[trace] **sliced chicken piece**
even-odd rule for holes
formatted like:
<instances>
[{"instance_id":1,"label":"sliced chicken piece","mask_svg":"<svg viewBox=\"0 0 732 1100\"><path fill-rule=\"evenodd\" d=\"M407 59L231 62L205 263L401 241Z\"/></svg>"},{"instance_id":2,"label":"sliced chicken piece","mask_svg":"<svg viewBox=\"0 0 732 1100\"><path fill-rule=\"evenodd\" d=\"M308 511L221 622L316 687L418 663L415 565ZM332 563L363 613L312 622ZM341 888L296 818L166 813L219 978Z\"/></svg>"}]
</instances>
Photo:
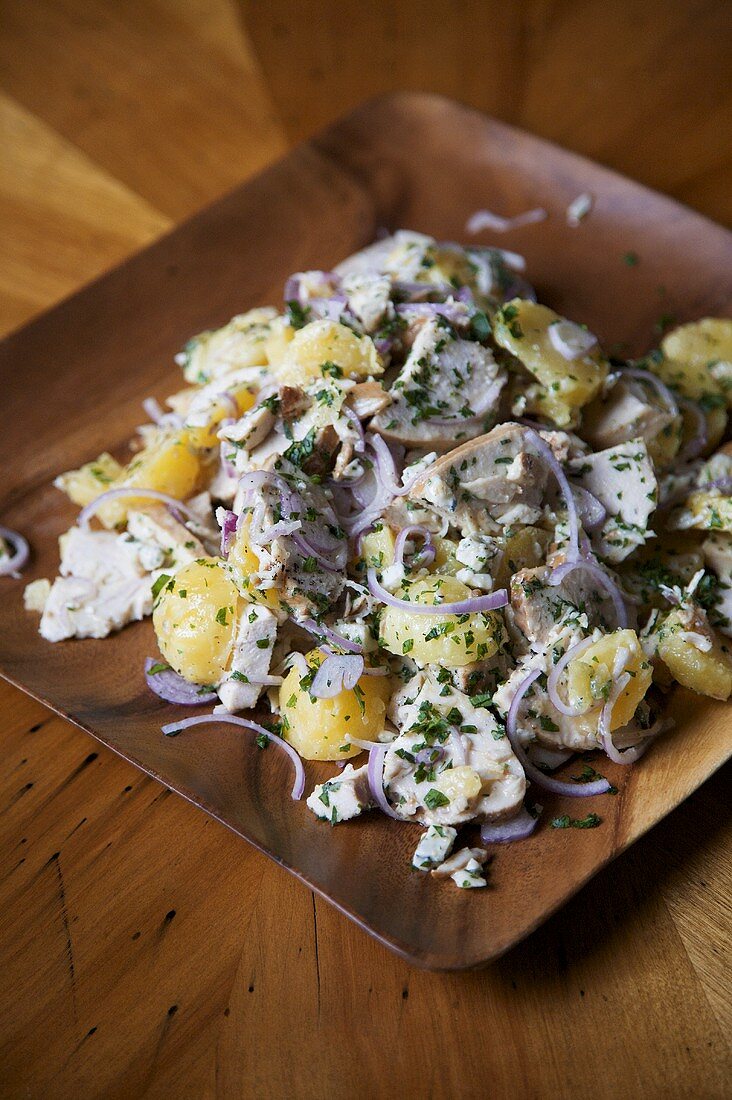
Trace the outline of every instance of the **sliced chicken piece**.
<instances>
[{"instance_id":1,"label":"sliced chicken piece","mask_svg":"<svg viewBox=\"0 0 732 1100\"><path fill-rule=\"evenodd\" d=\"M207 552L199 538L173 517L165 506L153 504L130 509L128 513L127 532L123 537L137 553L141 567L150 572L163 567L169 572L173 572L190 562L206 556Z\"/></svg>"},{"instance_id":2,"label":"sliced chicken piece","mask_svg":"<svg viewBox=\"0 0 732 1100\"><path fill-rule=\"evenodd\" d=\"M438 459L419 476L411 486L408 496L411 501L422 502L459 529L463 536L482 531L495 534L497 524L503 526L535 524L541 516L548 478L547 466L538 455L530 450L525 431L520 425L510 422L498 426L488 433L465 443Z\"/></svg>"},{"instance_id":3,"label":"sliced chicken piece","mask_svg":"<svg viewBox=\"0 0 732 1100\"><path fill-rule=\"evenodd\" d=\"M649 448L661 433L681 426L681 419L650 394L644 395L631 382L620 379L607 394L597 398L583 410L582 433L594 449L605 449L636 439L643 439Z\"/></svg>"},{"instance_id":4,"label":"sliced chicken piece","mask_svg":"<svg viewBox=\"0 0 732 1100\"><path fill-rule=\"evenodd\" d=\"M390 273L404 280L413 280L423 271L422 264L428 249L435 244L433 237L407 230L400 230L390 236L386 237L363 249L344 260L335 268L335 272L343 278L354 274L377 273Z\"/></svg>"},{"instance_id":5,"label":"sliced chicken piece","mask_svg":"<svg viewBox=\"0 0 732 1100\"><path fill-rule=\"evenodd\" d=\"M366 419L388 408L392 401L391 394L386 391L378 380L356 383L347 395L344 404L344 408L352 412L360 419Z\"/></svg>"},{"instance_id":6,"label":"sliced chicken piece","mask_svg":"<svg viewBox=\"0 0 732 1100\"><path fill-rule=\"evenodd\" d=\"M429 825L454 825L473 819L498 819L513 815L522 802L526 786L523 770L512 752L510 744L490 712L473 706L468 697L430 672L418 674L392 698L388 715L401 732L386 753L383 776L386 795L401 817Z\"/></svg>"},{"instance_id":7,"label":"sliced chicken piece","mask_svg":"<svg viewBox=\"0 0 732 1100\"><path fill-rule=\"evenodd\" d=\"M367 272L353 272L343 278L341 288L347 297L349 309L361 324L365 332L370 334L374 333L385 323L394 318L394 308L390 298L392 287L391 280L388 276Z\"/></svg>"},{"instance_id":8,"label":"sliced chicken piece","mask_svg":"<svg viewBox=\"0 0 732 1100\"><path fill-rule=\"evenodd\" d=\"M428 829L422 833L412 859L412 866L420 870L430 870L442 864L449 856L457 836L457 830L449 826L430 825Z\"/></svg>"},{"instance_id":9,"label":"sliced chicken piece","mask_svg":"<svg viewBox=\"0 0 732 1100\"><path fill-rule=\"evenodd\" d=\"M69 638L102 638L132 622L149 615L152 609L151 575L142 568L134 545L121 536L108 531L89 531L75 527L59 539L61 552L60 575L53 583L45 603L39 629L43 637L54 642Z\"/></svg>"},{"instance_id":10,"label":"sliced chicken piece","mask_svg":"<svg viewBox=\"0 0 732 1100\"><path fill-rule=\"evenodd\" d=\"M277 635L278 618L269 610L261 605L253 604L244 606L239 618L230 668L217 690L222 704L231 713L254 707L262 690L264 680L268 677L271 659Z\"/></svg>"},{"instance_id":11,"label":"sliced chicken piece","mask_svg":"<svg viewBox=\"0 0 732 1100\"><path fill-rule=\"evenodd\" d=\"M404 366L391 387L392 405L372 419L370 428L386 438L411 447L420 445L438 451L449 450L459 440L479 436L495 418L499 397L506 380L506 372L496 363L491 351L474 342L457 339L436 319L430 319L421 328Z\"/></svg>"},{"instance_id":12,"label":"sliced chicken piece","mask_svg":"<svg viewBox=\"0 0 732 1100\"><path fill-rule=\"evenodd\" d=\"M548 583L553 570L546 566L521 570L513 575L510 586L512 622L530 642L546 646L558 629L573 624L582 625L584 629L599 627L609 631L616 627L616 618L612 604L607 598L607 594L588 573L580 569L573 571L554 587Z\"/></svg>"},{"instance_id":13,"label":"sliced chicken piece","mask_svg":"<svg viewBox=\"0 0 732 1100\"><path fill-rule=\"evenodd\" d=\"M245 451L251 452L266 440L276 425L276 415L268 404L259 404L246 412L234 423L223 427L218 433L220 438L231 443Z\"/></svg>"},{"instance_id":14,"label":"sliced chicken piece","mask_svg":"<svg viewBox=\"0 0 732 1100\"><path fill-rule=\"evenodd\" d=\"M728 636L732 638L732 536L721 532L713 532L702 545L705 563L715 573L718 583L717 598L710 613L711 621L716 628Z\"/></svg>"},{"instance_id":15,"label":"sliced chicken piece","mask_svg":"<svg viewBox=\"0 0 732 1100\"><path fill-rule=\"evenodd\" d=\"M338 775L316 786L307 800L307 805L316 816L333 824L352 819L374 805L369 785L367 764L355 770L352 764L348 764Z\"/></svg>"},{"instance_id":16,"label":"sliced chicken piece","mask_svg":"<svg viewBox=\"0 0 732 1100\"><path fill-rule=\"evenodd\" d=\"M485 849L474 847L467 847L457 851L431 872L436 877L455 877L456 873L470 869L480 871L483 865L487 861L488 853ZM471 864L475 864L477 867L471 868ZM484 881L481 885L485 885ZM461 885L459 881L455 880Z\"/></svg>"},{"instance_id":17,"label":"sliced chicken piece","mask_svg":"<svg viewBox=\"0 0 732 1100\"><path fill-rule=\"evenodd\" d=\"M595 551L610 563L621 562L654 534L649 529L649 519L657 507L658 486L646 445L642 439L636 439L605 450L589 454L574 464L572 475L574 481L595 496L607 510L608 518L593 540Z\"/></svg>"}]
</instances>

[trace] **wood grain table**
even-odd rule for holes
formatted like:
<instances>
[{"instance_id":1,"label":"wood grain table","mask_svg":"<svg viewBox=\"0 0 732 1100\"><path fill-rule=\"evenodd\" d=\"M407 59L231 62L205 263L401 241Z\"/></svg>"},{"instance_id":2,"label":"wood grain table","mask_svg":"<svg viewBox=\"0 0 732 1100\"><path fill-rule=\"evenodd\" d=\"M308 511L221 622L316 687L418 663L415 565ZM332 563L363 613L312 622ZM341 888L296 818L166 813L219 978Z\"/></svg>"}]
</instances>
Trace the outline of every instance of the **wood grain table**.
<instances>
[{"instance_id":1,"label":"wood grain table","mask_svg":"<svg viewBox=\"0 0 732 1100\"><path fill-rule=\"evenodd\" d=\"M724 1097L730 1089L730 870L729 774L719 774L524 943L486 971L451 975L412 970L226 830L16 690L0 684L0 1097L64 1098L375 1097ZM728 79L732 21L730 4L672 0L596 2L404 0L398 3L292 0L34 0L1 0L0 10L0 327L7 332L146 243L365 96L400 87L442 91L609 164L728 223L732 220L732 94Z\"/></svg>"}]
</instances>

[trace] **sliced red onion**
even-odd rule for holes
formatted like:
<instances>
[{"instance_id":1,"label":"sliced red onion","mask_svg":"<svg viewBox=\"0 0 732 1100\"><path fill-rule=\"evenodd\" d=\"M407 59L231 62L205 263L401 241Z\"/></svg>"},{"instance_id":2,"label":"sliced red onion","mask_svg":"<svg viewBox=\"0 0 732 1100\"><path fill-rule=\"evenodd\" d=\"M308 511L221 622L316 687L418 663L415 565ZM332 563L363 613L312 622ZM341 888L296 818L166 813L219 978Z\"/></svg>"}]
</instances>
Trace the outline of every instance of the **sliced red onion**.
<instances>
[{"instance_id":1,"label":"sliced red onion","mask_svg":"<svg viewBox=\"0 0 732 1100\"><path fill-rule=\"evenodd\" d=\"M594 201L593 196L588 192L583 192L577 196L568 206L566 210L566 216L567 224L571 227L575 227L579 226L581 222L591 211Z\"/></svg>"},{"instance_id":2,"label":"sliced red onion","mask_svg":"<svg viewBox=\"0 0 732 1100\"><path fill-rule=\"evenodd\" d=\"M400 531L395 541L394 554L394 564L403 565L405 544L408 538L413 538L416 534L423 539L423 546L421 550L415 553L412 564L416 566L417 562L421 565L434 560L436 551L432 538L432 533L426 528L420 525L409 525Z\"/></svg>"},{"instance_id":3,"label":"sliced red onion","mask_svg":"<svg viewBox=\"0 0 732 1100\"><path fill-rule=\"evenodd\" d=\"M396 597L379 583L374 568L370 567L367 574L368 587L371 594L385 604L407 611L419 614L446 614L455 615L488 612L504 607L508 602L507 590L501 589L484 596L470 597L456 602L426 605Z\"/></svg>"},{"instance_id":4,"label":"sliced red onion","mask_svg":"<svg viewBox=\"0 0 732 1100\"><path fill-rule=\"evenodd\" d=\"M293 531L291 535L293 542L305 557L314 559L320 568L327 572L334 573L340 573L343 567L342 560L339 562L338 560L330 561L325 557L309 543L299 531Z\"/></svg>"},{"instance_id":5,"label":"sliced red onion","mask_svg":"<svg viewBox=\"0 0 732 1100\"><path fill-rule=\"evenodd\" d=\"M344 690L353 690L362 675L364 668L364 658L360 655L328 655L319 667L313 679L310 689L310 694L320 699L334 698Z\"/></svg>"},{"instance_id":6,"label":"sliced red onion","mask_svg":"<svg viewBox=\"0 0 732 1100\"><path fill-rule=\"evenodd\" d=\"M135 487L114 488L105 492L83 508L79 514L77 521L79 527L88 528L90 520L102 505L113 499L128 497L156 500L166 504L171 509L182 513L190 520L199 523L199 518L193 511L180 501L173 497L160 491Z\"/></svg>"},{"instance_id":7,"label":"sliced red onion","mask_svg":"<svg viewBox=\"0 0 732 1100\"><path fill-rule=\"evenodd\" d=\"M689 413L696 423L696 428L694 434L684 445L676 459L681 462L690 462L703 452L708 442L708 428L706 416L696 403L685 397L679 397L678 401L683 410Z\"/></svg>"},{"instance_id":8,"label":"sliced red onion","mask_svg":"<svg viewBox=\"0 0 732 1100\"><path fill-rule=\"evenodd\" d=\"M584 356L597 345L597 339L591 332L579 325L566 319L562 319L551 324L548 329L550 342L556 351L566 360L573 361Z\"/></svg>"},{"instance_id":9,"label":"sliced red onion","mask_svg":"<svg viewBox=\"0 0 732 1100\"><path fill-rule=\"evenodd\" d=\"M551 448L535 429L527 427L523 429L525 438L531 442L544 460L556 479L564 499L568 515L570 551L569 556L573 561L579 557L579 519L572 489L561 465L554 454Z\"/></svg>"},{"instance_id":10,"label":"sliced red onion","mask_svg":"<svg viewBox=\"0 0 732 1100\"><path fill-rule=\"evenodd\" d=\"M395 307L397 314L408 317L412 316L423 317L442 316L453 325L467 324L471 316L463 302L453 302L436 303L430 302L400 304Z\"/></svg>"},{"instance_id":11,"label":"sliced red onion","mask_svg":"<svg viewBox=\"0 0 732 1100\"><path fill-rule=\"evenodd\" d=\"M623 377L634 379L651 386L655 390L670 413L675 416L679 416L679 408L676 397L670 388L656 375L652 372L641 368L629 367L622 370Z\"/></svg>"},{"instance_id":12,"label":"sliced red onion","mask_svg":"<svg viewBox=\"0 0 732 1100\"><path fill-rule=\"evenodd\" d=\"M580 519L583 527L589 531L593 531L601 527L607 517L607 510L600 500L589 491L583 487L571 484L571 488L575 498Z\"/></svg>"},{"instance_id":13,"label":"sliced red onion","mask_svg":"<svg viewBox=\"0 0 732 1100\"><path fill-rule=\"evenodd\" d=\"M560 678L569 661L579 656L593 644L593 638L587 638L569 647L553 667L547 681L547 694L552 704L560 713L571 717L578 716L583 713L589 708L582 705L572 706L565 703L558 694L558 687Z\"/></svg>"},{"instance_id":14,"label":"sliced red onion","mask_svg":"<svg viewBox=\"0 0 732 1100\"><path fill-rule=\"evenodd\" d=\"M150 690L160 698L170 703L189 706L204 705L217 700L217 695L215 691L211 691L200 685L189 682L182 677L171 668L162 669L157 672L150 671L161 662L149 657L147 657L144 666L146 683Z\"/></svg>"},{"instance_id":15,"label":"sliced red onion","mask_svg":"<svg viewBox=\"0 0 732 1100\"><path fill-rule=\"evenodd\" d=\"M222 557L226 557L229 551L231 541L236 532L238 520L236 513L227 509L220 509L217 515L221 528L221 536L220 551Z\"/></svg>"},{"instance_id":16,"label":"sliced red onion","mask_svg":"<svg viewBox=\"0 0 732 1100\"><path fill-rule=\"evenodd\" d=\"M309 672L309 667L305 655L297 651L293 651L288 655L287 660L290 663L286 666L288 671L293 668L297 669L298 672L301 677L305 676Z\"/></svg>"},{"instance_id":17,"label":"sliced red onion","mask_svg":"<svg viewBox=\"0 0 732 1100\"><path fill-rule=\"evenodd\" d=\"M326 298L313 298L308 301L308 305L314 318L339 322L347 306L347 300L345 295L334 295Z\"/></svg>"},{"instance_id":18,"label":"sliced red onion","mask_svg":"<svg viewBox=\"0 0 732 1100\"><path fill-rule=\"evenodd\" d=\"M613 709L618 699L630 681L629 673L624 673L618 677L611 693L601 712L598 728L603 749L611 760L618 764L627 765L635 763L645 752L650 742L644 741L621 752L614 744L610 727ZM617 675L614 668L613 673Z\"/></svg>"},{"instance_id":19,"label":"sliced red onion","mask_svg":"<svg viewBox=\"0 0 732 1100\"><path fill-rule=\"evenodd\" d=\"M721 495L728 495L732 494L732 477L722 477L702 484L698 486L697 491L706 491L718 490Z\"/></svg>"},{"instance_id":20,"label":"sliced red onion","mask_svg":"<svg viewBox=\"0 0 732 1100\"><path fill-rule=\"evenodd\" d=\"M250 540L254 545L263 546L269 546L275 538L289 536L301 529L302 525L301 520L286 521L282 520L263 529L257 531L256 534L250 534Z\"/></svg>"},{"instance_id":21,"label":"sliced red onion","mask_svg":"<svg viewBox=\"0 0 732 1100\"><path fill-rule=\"evenodd\" d=\"M450 283L425 283L413 281L407 281L395 280L393 284L393 293L397 297L411 303L423 301L431 296L435 298L446 298L455 294L455 289Z\"/></svg>"},{"instance_id":22,"label":"sliced red onion","mask_svg":"<svg viewBox=\"0 0 732 1100\"><path fill-rule=\"evenodd\" d=\"M8 554L0 557L0 576L8 575L18 580L21 571L27 563L30 556L30 547L28 542L20 533L0 525L0 538L14 549Z\"/></svg>"},{"instance_id":23,"label":"sliced red onion","mask_svg":"<svg viewBox=\"0 0 732 1100\"><path fill-rule=\"evenodd\" d=\"M620 589L607 574L597 561L584 557L580 557L575 560L568 560L553 570L548 580L549 586L557 586L570 574L576 570L583 570L589 573L599 586L605 589L613 604L616 615L617 628L626 628L629 621L625 601Z\"/></svg>"},{"instance_id":24,"label":"sliced red onion","mask_svg":"<svg viewBox=\"0 0 732 1100\"><path fill-rule=\"evenodd\" d=\"M300 626L317 637L325 637L333 644L344 650L354 654L362 654L364 650L362 646L340 635L324 624L317 624L314 619L306 618L298 621Z\"/></svg>"},{"instance_id":25,"label":"sliced red onion","mask_svg":"<svg viewBox=\"0 0 732 1100\"><path fill-rule=\"evenodd\" d=\"M467 221L465 228L467 233L476 234L486 229L498 232L507 232L523 226L543 221L547 218L547 211L542 208L535 208L510 218L499 215L487 209L481 209L474 212Z\"/></svg>"},{"instance_id":26,"label":"sliced red onion","mask_svg":"<svg viewBox=\"0 0 732 1100\"><path fill-rule=\"evenodd\" d=\"M517 816L507 821L485 822L481 825L481 840L483 844L496 843L507 843L526 838L533 833L538 822L538 816L531 815L524 805Z\"/></svg>"},{"instance_id":27,"label":"sliced red onion","mask_svg":"<svg viewBox=\"0 0 732 1100\"><path fill-rule=\"evenodd\" d=\"M149 396L142 401L142 407L146 414L153 423L160 424L165 413L156 398Z\"/></svg>"},{"instance_id":28,"label":"sliced red onion","mask_svg":"<svg viewBox=\"0 0 732 1100\"><path fill-rule=\"evenodd\" d=\"M260 735L265 736L276 744L286 753L293 763L295 771L295 778L291 794L293 800L299 800L302 796L305 786L305 774L302 762L294 748L282 738L253 721L233 715L216 713L187 718L181 721L169 723L161 727L164 735L169 736L174 736L186 729L196 725L221 723L235 725L248 729Z\"/></svg>"},{"instance_id":29,"label":"sliced red onion","mask_svg":"<svg viewBox=\"0 0 732 1100\"><path fill-rule=\"evenodd\" d=\"M223 473L226 477L232 479L236 477L237 473L236 469L227 456L231 453L231 444L224 441L221 441L219 449L220 462Z\"/></svg>"},{"instance_id":30,"label":"sliced red onion","mask_svg":"<svg viewBox=\"0 0 732 1100\"><path fill-rule=\"evenodd\" d=\"M607 780L603 778L584 784L562 782L549 777L531 762L519 738L517 731L517 719L521 703L529 688L542 673L542 669L538 668L531 671L520 684L510 705L506 720L506 731L515 755L521 764L528 779L537 786L553 793L575 798L607 793L611 785Z\"/></svg>"},{"instance_id":31,"label":"sliced red onion","mask_svg":"<svg viewBox=\"0 0 732 1100\"><path fill-rule=\"evenodd\" d=\"M350 744L369 752L373 749L382 747L382 743L356 738L346 734L346 741Z\"/></svg>"},{"instance_id":32,"label":"sliced red onion","mask_svg":"<svg viewBox=\"0 0 732 1100\"><path fill-rule=\"evenodd\" d=\"M396 820L404 820L392 809L385 792L383 780L384 761L388 746L383 744L370 750L367 774L370 788L373 797L380 809L388 816Z\"/></svg>"}]
</instances>

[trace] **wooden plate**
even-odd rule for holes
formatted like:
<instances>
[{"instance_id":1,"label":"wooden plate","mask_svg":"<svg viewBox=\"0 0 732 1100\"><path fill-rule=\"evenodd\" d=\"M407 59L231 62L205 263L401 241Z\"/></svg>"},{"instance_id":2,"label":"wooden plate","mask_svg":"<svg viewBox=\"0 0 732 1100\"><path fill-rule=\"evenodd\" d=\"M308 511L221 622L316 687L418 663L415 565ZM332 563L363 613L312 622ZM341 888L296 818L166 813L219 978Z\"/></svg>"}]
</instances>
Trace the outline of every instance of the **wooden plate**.
<instances>
[{"instance_id":1,"label":"wooden plate","mask_svg":"<svg viewBox=\"0 0 732 1100\"><path fill-rule=\"evenodd\" d=\"M374 238L380 228L408 227L448 239L463 239L466 216L481 206L512 214L540 204L550 212L548 221L501 236L480 235L476 240L522 251L541 298L591 327L609 348L640 351L650 346L661 314L681 320L729 312L732 295L732 235L697 214L572 154L433 95L398 95L367 104L134 258L6 340L0 348L3 409L0 451L2 522L28 534L35 554L23 581L56 573L58 535L72 523L75 512L49 483L57 473L122 445L142 418L139 402L149 393L162 397L181 385L172 357L190 335L255 305L280 302L284 279L292 270L328 267ZM230 727L196 730L172 740L161 737L160 726L178 713L148 693L142 675L143 658L156 651L150 623L137 624L109 640L46 644L37 633L38 617L22 610L22 582L0 578L0 666L3 675L214 816L311 885L357 923L411 961L432 968L470 968L494 958L535 928L608 862L698 787L730 754L732 722L726 707L678 692L672 702L677 725L636 768L603 767L620 792L580 803L581 815L593 809L604 821L596 830L551 829L549 819L579 807L546 797L543 823L530 840L496 851L488 890L464 892L409 869L418 831L374 814L332 829L289 798L290 764L273 747L259 751L247 736ZM595 195L593 213L577 228L567 228L565 208L583 190ZM322 779L331 769L308 766L309 780ZM631 250L640 260L634 267L623 261ZM173 850L176 837L160 837Z\"/></svg>"}]
</instances>

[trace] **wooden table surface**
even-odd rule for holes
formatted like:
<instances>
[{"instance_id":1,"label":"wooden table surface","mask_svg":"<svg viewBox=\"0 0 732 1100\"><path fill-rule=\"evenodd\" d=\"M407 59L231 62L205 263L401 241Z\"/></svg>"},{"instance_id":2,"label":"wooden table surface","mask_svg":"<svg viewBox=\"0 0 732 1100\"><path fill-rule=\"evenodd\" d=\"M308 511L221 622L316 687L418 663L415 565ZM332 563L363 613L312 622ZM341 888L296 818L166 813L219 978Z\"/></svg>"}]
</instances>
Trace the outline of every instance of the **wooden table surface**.
<instances>
[{"instance_id":1,"label":"wooden table surface","mask_svg":"<svg viewBox=\"0 0 732 1100\"><path fill-rule=\"evenodd\" d=\"M727 775L717 775L526 942L484 972L451 975L415 971L374 942L284 872L191 806L16 690L0 684L0 1096L45 1098L354 1097L722 1097L729 1094L731 837ZM250 0L4 0L0 5L0 327L9 331L157 236L362 98L397 86L441 91L607 163L728 223L732 221L732 94L725 80L732 43L732 6L695 0L490 2Z\"/></svg>"}]
</instances>

